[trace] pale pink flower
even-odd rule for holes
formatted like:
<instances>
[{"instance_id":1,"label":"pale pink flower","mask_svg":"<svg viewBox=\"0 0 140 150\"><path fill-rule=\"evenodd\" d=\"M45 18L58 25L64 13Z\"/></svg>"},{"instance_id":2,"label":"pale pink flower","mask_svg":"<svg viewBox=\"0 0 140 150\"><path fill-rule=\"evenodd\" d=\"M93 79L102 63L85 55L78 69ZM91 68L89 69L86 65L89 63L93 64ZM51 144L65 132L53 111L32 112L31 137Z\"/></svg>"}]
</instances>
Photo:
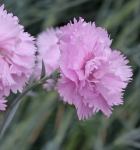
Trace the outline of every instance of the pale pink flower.
<instances>
[{"instance_id":1,"label":"pale pink flower","mask_svg":"<svg viewBox=\"0 0 140 150\"><path fill-rule=\"evenodd\" d=\"M8 96L11 90L15 93L17 93L17 91L22 92L23 88L28 82L28 81L34 70L35 64L35 59L36 61L35 55L36 49L34 43L34 38L29 34L26 32L24 32L23 26L19 25L18 23L19 21L17 17L14 17L12 13L8 14L6 10L2 10L4 9L4 5L3 5L1 6L0 7L0 65L0 95L3 95ZM4 105L1 106L5 106L5 103Z\"/></svg>"},{"instance_id":2,"label":"pale pink flower","mask_svg":"<svg viewBox=\"0 0 140 150\"><path fill-rule=\"evenodd\" d=\"M115 50L113 52L110 47L112 40L111 41L106 30L95 26L95 23L90 23L92 22L86 23L81 17L78 23L76 19L74 19L74 23L69 23L65 26L60 28L61 32L56 36L59 38L60 50L60 69L62 77L58 80L58 84L56 88L60 94L63 99L70 104L74 104L77 109L77 113L80 120L97 113L100 109L108 118L112 112L110 111L113 109L112 106L115 105L123 104L123 92L131 78L132 74L132 71L129 66L125 65L129 62L125 58L120 52Z\"/></svg>"},{"instance_id":3,"label":"pale pink flower","mask_svg":"<svg viewBox=\"0 0 140 150\"><path fill-rule=\"evenodd\" d=\"M60 31L59 30L57 27L56 29L52 28L48 28L40 34L38 35L36 44L38 48L38 52L39 54L37 56L37 64L36 68L35 73L36 78L39 79L41 76L42 65L42 61L43 59L46 71L46 76L50 74L56 69L60 66L58 66L58 61L60 56L60 52L59 47L57 44L58 40L55 34ZM52 88L52 86L47 84L45 84L42 86L48 90L51 90ZM50 79L49 78L48 82L54 84L55 82L54 80Z\"/></svg>"}]
</instances>

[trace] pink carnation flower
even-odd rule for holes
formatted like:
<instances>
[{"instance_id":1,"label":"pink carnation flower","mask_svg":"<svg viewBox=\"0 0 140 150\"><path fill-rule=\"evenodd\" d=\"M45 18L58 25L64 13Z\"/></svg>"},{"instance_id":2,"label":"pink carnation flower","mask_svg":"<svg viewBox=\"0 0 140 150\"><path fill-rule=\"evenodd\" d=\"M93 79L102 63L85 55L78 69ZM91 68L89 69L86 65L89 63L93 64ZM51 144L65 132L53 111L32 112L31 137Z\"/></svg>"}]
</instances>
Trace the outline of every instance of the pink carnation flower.
<instances>
[{"instance_id":1,"label":"pink carnation flower","mask_svg":"<svg viewBox=\"0 0 140 150\"><path fill-rule=\"evenodd\" d=\"M46 71L46 75L48 75L52 73L53 71L59 67L58 65L58 61L60 56L60 52L59 47L57 44L58 40L55 34L57 33L55 32L59 32L59 29L49 28L51 29L45 29L47 30L38 35L36 44L37 44L39 56L38 54L37 59L38 60L36 68L35 73L36 78L39 79L41 75L42 65L42 61L43 59L44 63ZM48 90L51 90L52 88L53 87L47 84L45 84L42 86ZM54 84L54 80L50 79L48 80L46 80L50 83Z\"/></svg>"},{"instance_id":2,"label":"pink carnation flower","mask_svg":"<svg viewBox=\"0 0 140 150\"><path fill-rule=\"evenodd\" d=\"M112 112L110 111L113 109L112 106L115 105L123 104L122 95L123 97L123 91L126 87L128 83L131 79L132 71L129 66L125 65L129 62L125 58L120 52L115 50L113 52L110 47L112 41L108 36L107 30L95 26L95 23L90 23L92 22L86 23L81 17L78 23L76 19L74 19L74 24L70 23L65 26L60 28L61 32L56 36L59 38L60 50L61 55L60 58L60 69L62 77L57 81L59 82L56 88L60 94L61 97L63 97L64 101L70 104L74 104L77 109L77 113L80 120L97 113L100 109L108 118Z\"/></svg>"},{"instance_id":3,"label":"pink carnation flower","mask_svg":"<svg viewBox=\"0 0 140 150\"><path fill-rule=\"evenodd\" d=\"M29 78L33 72L35 64L35 59L36 61L35 55L36 49L34 43L34 38L30 36L31 35L25 32L24 31L23 26L19 25L18 23L19 21L17 17L14 17L12 13L8 14L6 10L4 10L4 5L0 6L0 65L0 92L1 98L3 95L8 96L11 90L15 93L17 93L17 89L21 93L23 88L28 82ZM1 111L5 106L5 104L1 104L6 101L1 101L0 107Z\"/></svg>"}]
</instances>

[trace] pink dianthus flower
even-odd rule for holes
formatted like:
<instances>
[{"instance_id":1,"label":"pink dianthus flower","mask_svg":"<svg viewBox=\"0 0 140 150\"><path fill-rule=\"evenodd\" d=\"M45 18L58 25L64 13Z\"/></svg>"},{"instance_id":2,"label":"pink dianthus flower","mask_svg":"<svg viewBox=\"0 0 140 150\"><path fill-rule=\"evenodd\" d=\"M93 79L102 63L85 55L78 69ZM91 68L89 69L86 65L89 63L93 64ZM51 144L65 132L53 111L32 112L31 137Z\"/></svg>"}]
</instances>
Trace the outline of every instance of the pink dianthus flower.
<instances>
[{"instance_id":1,"label":"pink dianthus flower","mask_svg":"<svg viewBox=\"0 0 140 150\"><path fill-rule=\"evenodd\" d=\"M58 81L57 87L56 88L60 94L61 97L63 97L64 101L75 105L79 119L80 120L97 113L100 109L108 118L110 116L113 105L123 104L123 91L126 87L128 83L131 79L132 73L130 66L125 65L129 62L125 58L120 52L116 50L112 51L110 47L112 41L110 39L106 30L100 27L96 27L94 23L89 22L89 23L84 22L84 19L80 18L78 22L75 18L73 23L69 23L65 26L60 28L61 32L56 36L59 38L60 50L61 55L60 56L60 60L59 64L60 64L61 77Z\"/></svg>"},{"instance_id":2,"label":"pink dianthus flower","mask_svg":"<svg viewBox=\"0 0 140 150\"><path fill-rule=\"evenodd\" d=\"M35 56L36 49L34 43L34 38L29 34L26 32L24 32L23 26L19 25L18 23L19 21L17 17L13 16L12 12L11 14L10 12L8 15L6 10L4 10L4 5L0 6L0 65L1 63L0 70L0 97L9 95L11 90L15 93L17 93L17 91L22 92L23 87L25 86L34 70L36 57ZM5 106L5 104L1 104L6 101L0 101L0 111L1 109L2 111Z\"/></svg>"},{"instance_id":3,"label":"pink dianthus flower","mask_svg":"<svg viewBox=\"0 0 140 150\"><path fill-rule=\"evenodd\" d=\"M41 75L42 65L42 61L43 59L46 71L46 75L48 75L52 73L53 71L59 67L58 62L60 55L59 45L57 44L58 40L55 34L60 31L59 30L57 27L56 29L52 28L48 28L40 34L38 35L36 44L38 48L38 53L39 53L37 57L37 64L36 68L35 73L36 78L39 79ZM42 86L48 90L51 90L52 88L52 86L47 84L45 84ZM55 83L53 79L49 79L48 82L53 84Z\"/></svg>"}]
</instances>

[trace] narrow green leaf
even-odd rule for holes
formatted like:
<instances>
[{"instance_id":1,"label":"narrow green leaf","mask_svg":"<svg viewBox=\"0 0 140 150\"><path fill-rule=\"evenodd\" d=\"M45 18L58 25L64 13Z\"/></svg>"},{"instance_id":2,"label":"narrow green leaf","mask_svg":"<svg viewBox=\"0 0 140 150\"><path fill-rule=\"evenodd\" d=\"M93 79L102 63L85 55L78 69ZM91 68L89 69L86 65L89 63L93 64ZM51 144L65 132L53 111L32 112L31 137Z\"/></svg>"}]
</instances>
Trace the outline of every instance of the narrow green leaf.
<instances>
[{"instance_id":1,"label":"narrow green leaf","mask_svg":"<svg viewBox=\"0 0 140 150\"><path fill-rule=\"evenodd\" d=\"M44 76L45 78L46 72L44 62L42 59L42 67L41 78L40 78L41 80Z\"/></svg>"},{"instance_id":2,"label":"narrow green leaf","mask_svg":"<svg viewBox=\"0 0 140 150\"><path fill-rule=\"evenodd\" d=\"M9 115L7 116L8 112L6 114L7 118L6 119L4 123L2 124L1 125L1 130L0 139L1 139L5 131L9 125L17 110L20 103L20 102L19 100L17 104L16 102L16 104L12 109Z\"/></svg>"}]
</instances>

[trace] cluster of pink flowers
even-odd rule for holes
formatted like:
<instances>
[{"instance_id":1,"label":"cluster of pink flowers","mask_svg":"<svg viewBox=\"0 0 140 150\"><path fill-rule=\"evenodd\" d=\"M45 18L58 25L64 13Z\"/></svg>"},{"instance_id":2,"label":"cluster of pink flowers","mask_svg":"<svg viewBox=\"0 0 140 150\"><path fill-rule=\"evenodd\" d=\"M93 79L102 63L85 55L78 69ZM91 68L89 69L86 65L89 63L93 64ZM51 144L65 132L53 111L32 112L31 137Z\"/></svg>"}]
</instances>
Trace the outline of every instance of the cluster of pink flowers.
<instances>
[{"instance_id":1,"label":"cluster of pink flowers","mask_svg":"<svg viewBox=\"0 0 140 150\"><path fill-rule=\"evenodd\" d=\"M41 76L42 64L43 59L47 75L51 74L55 69L59 68L61 73L61 78L58 79L58 83L56 89L65 102L70 104L74 104L77 110L77 113L80 120L97 113L100 109L108 118L112 112L112 106L116 105L123 104L123 92L127 85L131 81L132 69L127 65L128 61L120 52L116 50L112 51L110 47L112 41L109 37L107 31L100 27L96 27L94 23L88 22L90 23L85 22L81 17L78 22L75 18L73 23L69 23L59 29L50 28L40 34L37 38L36 44L38 48L37 65L35 71L35 76L38 80ZM15 93L21 92L28 81L34 70L36 57L35 56L36 49L34 45L34 38L24 31L24 27L18 24L19 20L11 14L7 14L7 10L4 10L4 4L0 8L0 64L1 62L0 71L0 110L5 110L6 106L4 96L8 96L10 94L10 90ZM48 90L52 89L50 85L45 84L44 87ZM47 81L53 84L55 82L51 79Z\"/></svg>"},{"instance_id":2,"label":"cluster of pink flowers","mask_svg":"<svg viewBox=\"0 0 140 150\"><path fill-rule=\"evenodd\" d=\"M25 86L34 70L35 64L35 59L36 61L35 55L36 49L34 43L34 38L24 31L24 27L17 23L19 22L19 21L17 17L13 16L12 12L11 14L10 12L8 15L6 10L4 10L4 5L0 6L0 64L1 62L0 69L0 110L5 110L6 104L4 104L6 101L3 96L7 96L10 94L10 90L15 93L17 93L17 91L22 92L24 86Z\"/></svg>"},{"instance_id":3,"label":"cluster of pink flowers","mask_svg":"<svg viewBox=\"0 0 140 150\"><path fill-rule=\"evenodd\" d=\"M37 64L35 72L35 76L38 80L41 76L42 64L42 59L44 62L46 73L46 75L48 75L52 73L53 71L59 67L58 62L60 56L60 52L59 47L57 44L58 40L55 34L58 32L59 32L59 30L58 28L54 29L55 28L49 28L51 29L46 29L45 31L38 35L36 44L38 48L38 53L39 53L37 57ZM44 84L43 87L47 89L49 92L52 88L52 86L48 84ZM46 81L52 84L54 84L55 83L53 79L50 79Z\"/></svg>"},{"instance_id":4,"label":"cluster of pink flowers","mask_svg":"<svg viewBox=\"0 0 140 150\"><path fill-rule=\"evenodd\" d=\"M131 79L132 73L130 66L125 65L129 62L125 58L120 52L116 50L112 51L110 47L112 41L109 37L107 31L100 27L96 27L94 23L89 22L89 23L83 21L85 20L81 18L78 22L75 18L73 25L70 21L66 26L60 28L61 33L57 34L59 41L58 43L60 47L60 60L59 64L62 77L58 81L58 83L56 88L64 101L70 104L74 104L77 109L77 113L80 120L97 113L100 109L108 118L110 116L113 105L123 104L123 91L126 87L128 83Z\"/></svg>"}]
</instances>

